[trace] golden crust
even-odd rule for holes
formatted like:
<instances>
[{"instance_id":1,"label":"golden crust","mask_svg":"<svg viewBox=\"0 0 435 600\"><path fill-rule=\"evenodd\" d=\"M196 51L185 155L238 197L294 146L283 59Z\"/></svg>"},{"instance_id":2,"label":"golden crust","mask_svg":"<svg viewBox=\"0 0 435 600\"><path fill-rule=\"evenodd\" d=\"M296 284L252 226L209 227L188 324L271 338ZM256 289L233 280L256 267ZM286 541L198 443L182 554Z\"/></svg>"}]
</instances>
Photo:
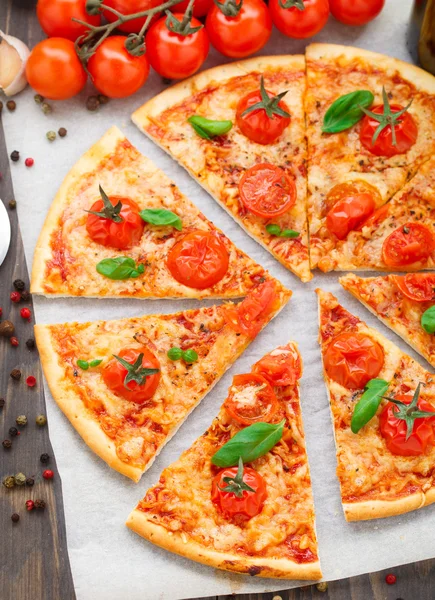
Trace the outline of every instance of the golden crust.
<instances>
[{"instance_id":1,"label":"golden crust","mask_svg":"<svg viewBox=\"0 0 435 600\"><path fill-rule=\"evenodd\" d=\"M129 528L151 542L167 550L212 567L240 573L272 578L311 580L320 579L322 575L319 561L311 563L299 564L287 559L253 558L242 558L235 554L217 552L190 540L184 542L180 536L173 535L160 525L151 523L142 511L135 509L130 513L126 524Z\"/></svg>"},{"instance_id":2,"label":"golden crust","mask_svg":"<svg viewBox=\"0 0 435 600\"><path fill-rule=\"evenodd\" d=\"M431 490L432 492L430 502L426 502L426 495L421 492L393 500L371 500L362 502L348 503L343 503L345 517L348 522L355 521L376 519L394 516L406 513L420 508L435 501L435 490Z\"/></svg>"}]
</instances>

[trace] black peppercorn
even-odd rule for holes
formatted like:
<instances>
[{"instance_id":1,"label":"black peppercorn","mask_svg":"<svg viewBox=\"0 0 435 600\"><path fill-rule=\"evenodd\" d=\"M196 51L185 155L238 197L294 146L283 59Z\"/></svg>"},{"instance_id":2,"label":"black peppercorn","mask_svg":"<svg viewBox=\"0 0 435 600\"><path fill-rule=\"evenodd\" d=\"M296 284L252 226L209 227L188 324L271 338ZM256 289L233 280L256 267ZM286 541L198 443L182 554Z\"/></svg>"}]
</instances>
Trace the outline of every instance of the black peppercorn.
<instances>
[{"instance_id":1,"label":"black peppercorn","mask_svg":"<svg viewBox=\"0 0 435 600\"><path fill-rule=\"evenodd\" d=\"M109 98L106 96L102 94L99 94L98 96L98 100L101 105L107 104L109 102Z\"/></svg>"},{"instance_id":2,"label":"black peppercorn","mask_svg":"<svg viewBox=\"0 0 435 600\"><path fill-rule=\"evenodd\" d=\"M10 112L13 112L16 108L16 102L12 100L9 100L6 104L7 107Z\"/></svg>"},{"instance_id":3,"label":"black peppercorn","mask_svg":"<svg viewBox=\"0 0 435 600\"><path fill-rule=\"evenodd\" d=\"M11 519L13 523L17 523L18 522L20 518L18 514L17 513L13 513L11 516Z\"/></svg>"},{"instance_id":4,"label":"black peppercorn","mask_svg":"<svg viewBox=\"0 0 435 600\"><path fill-rule=\"evenodd\" d=\"M8 204L10 209L12 210L16 209L16 204L17 204L15 200L10 200Z\"/></svg>"},{"instance_id":5,"label":"black peppercorn","mask_svg":"<svg viewBox=\"0 0 435 600\"><path fill-rule=\"evenodd\" d=\"M17 162L19 160L20 156L19 152L15 150L11 153L10 157L13 162Z\"/></svg>"},{"instance_id":6,"label":"black peppercorn","mask_svg":"<svg viewBox=\"0 0 435 600\"><path fill-rule=\"evenodd\" d=\"M40 457L40 462L44 464L47 464L49 462L50 458L50 456L46 453L42 453Z\"/></svg>"},{"instance_id":7,"label":"black peppercorn","mask_svg":"<svg viewBox=\"0 0 435 600\"><path fill-rule=\"evenodd\" d=\"M18 432L18 429L15 427L10 427L9 430L9 434L12 438L13 437L17 436Z\"/></svg>"},{"instance_id":8,"label":"black peppercorn","mask_svg":"<svg viewBox=\"0 0 435 600\"><path fill-rule=\"evenodd\" d=\"M89 96L86 101L86 108L90 111L96 111L98 108L100 104L99 100L97 96Z\"/></svg>"},{"instance_id":9,"label":"black peppercorn","mask_svg":"<svg viewBox=\"0 0 435 600\"><path fill-rule=\"evenodd\" d=\"M30 477L29 476L26 480L26 485L30 487L32 487L34 484L34 479Z\"/></svg>"},{"instance_id":10,"label":"black peppercorn","mask_svg":"<svg viewBox=\"0 0 435 600\"><path fill-rule=\"evenodd\" d=\"M21 371L18 369L16 368L11 371L10 376L15 380L20 380L21 376Z\"/></svg>"},{"instance_id":11,"label":"black peppercorn","mask_svg":"<svg viewBox=\"0 0 435 600\"><path fill-rule=\"evenodd\" d=\"M64 127L60 127L58 131L58 135L63 138L64 137L67 135L67 131Z\"/></svg>"},{"instance_id":12,"label":"black peppercorn","mask_svg":"<svg viewBox=\"0 0 435 600\"><path fill-rule=\"evenodd\" d=\"M5 400L4 398L0 398L0 409L4 409L3 408L5 404Z\"/></svg>"},{"instance_id":13,"label":"black peppercorn","mask_svg":"<svg viewBox=\"0 0 435 600\"><path fill-rule=\"evenodd\" d=\"M21 293L21 300L23 300L25 302L29 301L31 297L31 295L29 291L25 290L24 289Z\"/></svg>"},{"instance_id":14,"label":"black peppercorn","mask_svg":"<svg viewBox=\"0 0 435 600\"><path fill-rule=\"evenodd\" d=\"M29 350L31 350L35 348L35 340L32 338L30 338L26 341L26 345Z\"/></svg>"},{"instance_id":15,"label":"black peppercorn","mask_svg":"<svg viewBox=\"0 0 435 600\"><path fill-rule=\"evenodd\" d=\"M36 499L34 502L34 507L37 509L45 509L46 504L45 503L44 501L40 499Z\"/></svg>"},{"instance_id":16,"label":"black peppercorn","mask_svg":"<svg viewBox=\"0 0 435 600\"><path fill-rule=\"evenodd\" d=\"M16 290L18 291L22 291L25 289L25 285L24 281L20 279L17 279L13 281L13 285Z\"/></svg>"},{"instance_id":17,"label":"black peppercorn","mask_svg":"<svg viewBox=\"0 0 435 600\"><path fill-rule=\"evenodd\" d=\"M4 449L10 449L12 446L12 441L8 439L4 439L6 440L3 440L2 445Z\"/></svg>"}]
</instances>

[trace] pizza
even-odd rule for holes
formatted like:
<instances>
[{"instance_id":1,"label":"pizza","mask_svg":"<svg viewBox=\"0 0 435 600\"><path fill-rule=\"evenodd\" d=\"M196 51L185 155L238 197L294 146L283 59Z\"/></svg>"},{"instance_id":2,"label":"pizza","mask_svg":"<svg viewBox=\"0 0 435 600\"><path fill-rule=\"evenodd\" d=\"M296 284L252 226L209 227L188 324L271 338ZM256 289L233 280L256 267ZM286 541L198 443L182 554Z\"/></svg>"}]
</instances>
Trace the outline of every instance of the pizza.
<instances>
[{"instance_id":1,"label":"pizza","mask_svg":"<svg viewBox=\"0 0 435 600\"><path fill-rule=\"evenodd\" d=\"M163 471L157 484L150 488L128 518L127 526L151 542L180 555L217 568L264 577L295 579L319 579L321 574L316 537L314 509L299 398L298 381L302 373L302 361L295 343L291 342L273 350L254 365L250 373L236 375L233 379L228 395L217 416L202 436L172 464Z\"/></svg>"},{"instance_id":2,"label":"pizza","mask_svg":"<svg viewBox=\"0 0 435 600\"><path fill-rule=\"evenodd\" d=\"M303 56L285 56L260 57L221 66L205 71L170 88L146 103L133 114L132 119L141 130L177 160L251 236L268 250L284 265L304 281L310 280L312 276L309 268L306 208L306 161L305 118L303 104L305 89L305 60Z\"/></svg>"},{"instance_id":3,"label":"pizza","mask_svg":"<svg viewBox=\"0 0 435 600\"><path fill-rule=\"evenodd\" d=\"M244 296L259 282L271 279L268 273L239 249L188 200L170 179L132 145L117 128L113 127L77 162L65 179L55 198L38 241L34 256L31 286L32 293L48 295L69 296L159 298L232 298Z\"/></svg>"},{"instance_id":4,"label":"pizza","mask_svg":"<svg viewBox=\"0 0 435 600\"><path fill-rule=\"evenodd\" d=\"M370 227L383 216L382 207L393 195L397 193L429 158L435 154L435 78L424 70L393 58L358 48L327 44L311 44L306 49L307 73L307 90L305 100L307 120L308 164L308 210L311 268L319 267L323 271L345 268L350 261L360 268L380 268L378 252L371 261L374 244L359 250L365 236L359 232L367 220ZM390 123L384 114L391 114L394 118L394 128ZM404 219L413 220L408 212ZM360 105L371 114L363 113Z\"/></svg>"},{"instance_id":5,"label":"pizza","mask_svg":"<svg viewBox=\"0 0 435 600\"><path fill-rule=\"evenodd\" d=\"M435 368L435 342L433 320L435 316L435 274L429 273L409 273L405 275L390 275L362 278L354 274L348 274L340 278L341 285L361 302L387 326L395 332L428 361Z\"/></svg>"},{"instance_id":6,"label":"pizza","mask_svg":"<svg viewBox=\"0 0 435 600\"><path fill-rule=\"evenodd\" d=\"M153 315L117 320L35 326L35 335L45 376L55 401L90 448L112 468L136 481L151 464L156 456L189 414L268 322L277 314L290 298L291 293L273 279L257 285L241 303L199 308L169 315Z\"/></svg>"},{"instance_id":7,"label":"pizza","mask_svg":"<svg viewBox=\"0 0 435 600\"><path fill-rule=\"evenodd\" d=\"M433 374L427 371L390 341L343 308L332 294L318 289L320 329L319 336L326 384L329 396L337 451L337 474L340 484L342 501L346 520L353 521L380 518L405 513L435 502L435 483L433 466L435 461L435 383Z\"/></svg>"}]
</instances>

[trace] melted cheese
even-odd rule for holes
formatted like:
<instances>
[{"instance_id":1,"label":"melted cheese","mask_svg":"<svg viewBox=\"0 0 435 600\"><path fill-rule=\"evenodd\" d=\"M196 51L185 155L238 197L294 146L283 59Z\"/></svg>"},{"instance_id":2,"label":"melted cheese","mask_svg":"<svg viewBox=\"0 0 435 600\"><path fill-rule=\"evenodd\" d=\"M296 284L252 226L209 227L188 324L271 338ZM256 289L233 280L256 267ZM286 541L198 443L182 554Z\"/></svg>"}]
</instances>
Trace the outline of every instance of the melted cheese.
<instances>
[{"instance_id":1,"label":"melted cheese","mask_svg":"<svg viewBox=\"0 0 435 600\"><path fill-rule=\"evenodd\" d=\"M236 387L235 386L231 388L233 402L239 406L237 407L242 407L255 406L257 400L257 396L258 392L265 388L267 384L263 384L259 386L258 385L246 386L242 388Z\"/></svg>"}]
</instances>

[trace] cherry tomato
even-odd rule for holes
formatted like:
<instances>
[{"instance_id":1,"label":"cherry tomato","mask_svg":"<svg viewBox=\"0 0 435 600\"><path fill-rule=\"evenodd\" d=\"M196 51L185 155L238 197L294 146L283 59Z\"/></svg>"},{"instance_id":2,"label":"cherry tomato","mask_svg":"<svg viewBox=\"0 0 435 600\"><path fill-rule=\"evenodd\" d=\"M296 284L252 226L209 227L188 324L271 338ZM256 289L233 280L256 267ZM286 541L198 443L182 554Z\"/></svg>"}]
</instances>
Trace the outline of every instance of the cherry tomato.
<instances>
[{"instance_id":1,"label":"cherry tomato","mask_svg":"<svg viewBox=\"0 0 435 600\"><path fill-rule=\"evenodd\" d=\"M367 193L363 193L350 196L336 202L332 208L328 213L326 219L326 225L329 231L334 234L340 240L346 239L350 231L354 230L374 212L375 206L375 202L373 196Z\"/></svg>"},{"instance_id":2,"label":"cherry tomato","mask_svg":"<svg viewBox=\"0 0 435 600\"><path fill-rule=\"evenodd\" d=\"M202 17L206 15L213 4L213 0L195 0L193 7L193 16L198 17ZM176 12L184 14L189 4L189 0L184 0L178 3L171 8L171 12Z\"/></svg>"},{"instance_id":3,"label":"cherry tomato","mask_svg":"<svg viewBox=\"0 0 435 600\"><path fill-rule=\"evenodd\" d=\"M427 273L411 273L404 276L393 276L395 283L404 296L416 302L422 302L435 301L435 274Z\"/></svg>"},{"instance_id":4,"label":"cherry tomato","mask_svg":"<svg viewBox=\"0 0 435 600\"><path fill-rule=\"evenodd\" d=\"M296 7L284 8L280 5L280 0L270 0L269 7L273 22L278 29L287 36L299 39L315 36L325 25L329 16L329 4L328 0L304 0L304 11ZM281 1L285 4L285 0Z\"/></svg>"},{"instance_id":5,"label":"cherry tomato","mask_svg":"<svg viewBox=\"0 0 435 600\"><path fill-rule=\"evenodd\" d=\"M97 49L93 56L88 60L88 69L94 84L98 91L111 98L120 98L129 96L133 94L142 87L148 77L149 69L148 59L145 54L141 56L132 56L125 47L126 36L111 36L106 39Z\"/></svg>"},{"instance_id":6,"label":"cherry tomato","mask_svg":"<svg viewBox=\"0 0 435 600\"><path fill-rule=\"evenodd\" d=\"M73 41L62 38L54 37L39 42L30 53L26 66L26 77L31 87L39 94L48 99L59 100L67 99L77 94L83 89L87 78L86 73L76 53Z\"/></svg>"},{"instance_id":7,"label":"cherry tomato","mask_svg":"<svg viewBox=\"0 0 435 600\"><path fill-rule=\"evenodd\" d=\"M250 373L235 376L224 404L225 408L231 417L241 424L246 425L250 425L256 422L270 422L277 411L278 403L276 396L270 384L265 378L258 374Z\"/></svg>"},{"instance_id":8,"label":"cherry tomato","mask_svg":"<svg viewBox=\"0 0 435 600\"><path fill-rule=\"evenodd\" d=\"M427 447L435 445L435 417L420 418L415 419L413 429L410 437L406 441L406 435L407 429L405 421L396 417L397 408L394 403L388 402L381 412L379 419L381 435L385 440L388 449L394 454L404 456L418 456L422 454L426 451ZM435 412L435 407L422 398L419 398L417 405L421 411ZM412 395L398 395L394 398L408 405L412 402Z\"/></svg>"},{"instance_id":9,"label":"cherry tomato","mask_svg":"<svg viewBox=\"0 0 435 600\"><path fill-rule=\"evenodd\" d=\"M253 366L253 372L258 374L265 378L272 386L284 386L295 385L302 375L302 366L300 357L298 353L290 347L279 347L271 353L265 356Z\"/></svg>"},{"instance_id":10,"label":"cherry tomato","mask_svg":"<svg viewBox=\"0 0 435 600\"><path fill-rule=\"evenodd\" d=\"M326 350L324 357L324 367L329 377L341 385L349 389L363 389L369 380L377 377L383 366L384 362L384 354L382 348L379 343L375 341L367 335L362 333L349 333L341 333L333 339Z\"/></svg>"},{"instance_id":11,"label":"cherry tomato","mask_svg":"<svg viewBox=\"0 0 435 600\"><path fill-rule=\"evenodd\" d=\"M207 15L206 22L206 28L211 43L217 50L226 56L236 58L246 57L260 50L267 43L272 31L272 22L267 5L261 0L243 0L242 7L236 16L225 16L218 6L213 3Z\"/></svg>"},{"instance_id":12,"label":"cherry tomato","mask_svg":"<svg viewBox=\"0 0 435 600\"><path fill-rule=\"evenodd\" d=\"M87 29L84 25L71 21L73 17L94 26L99 26L101 22L101 15L89 15L86 11L86 0L38 0L37 7L37 17L42 28L48 37L59 37L68 39L74 41L79 37L85 34Z\"/></svg>"},{"instance_id":13,"label":"cherry tomato","mask_svg":"<svg viewBox=\"0 0 435 600\"><path fill-rule=\"evenodd\" d=\"M364 25L376 18L383 8L386 0L329 0L331 12L336 19L345 24L350 25Z\"/></svg>"},{"instance_id":14,"label":"cherry tomato","mask_svg":"<svg viewBox=\"0 0 435 600\"><path fill-rule=\"evenodd\" d=\"M236 112L236 122L243 135L254 142L265 145L273 143L277 139L278 139L290 122L290 118L275 114L269 117L264 108L257 109L244 115L246 109L262 101L260 90L256 90L241 98L238 104ZM279 108L289 113L288 107L282 99L278 104ZM270 98L275 95L266 90Z\"/></svg>"},{"instance_id":15,"label":"cherry tomato","mask_svg":"<svg viewBox=\"0 0 435 600\"><path fill-rule=\"evenodd\" d=\"M271 313L277 305L277 297L274 281L266 281L253 289L245 299L239 304L235 306L229 306L225 312L225 319L229 326L238 333L246 335L253 338L257 335L264 325Z\"/></svg>"},{"instance_id":16,"label":"cherry tomato","mask_svg":"<svg viewBox=\"0 0 435 600\"><path fill-rule=\"evenodd\" d=\"M393 145L392 130L391 125L388 125L382 130L374 144L371 143L376 130L379 126L379 122L366 114L361 122L360 135L361 144L374 155L381 156L391 157L395 155L405 153L413 146L417 139L418 135L418 127L410 112L406 112L399 118L399 122L395 125L396 145ZM384 105L379 105L369 110L377 114L383 114L384 110ZM403 107L399 105L390 105L392 113L398 113Z\"/></svg>"},{"instance_id":17,"label":"cherry tomato","mask_svg":"<svg viewBox=\"0 0 435 600\"><path fill-rule=\"evenodd\" d=\"M243 204L249 211L258 216L268 219L279 216L289 211L295 203L297 191L293 179L288 176L282 168L267 163L260 163L248 169L239 181L239 190L240 198Z\"/></svg>"},{"instance_id":18,"label":"cherry tomato","mask_svg":"<svg viewBox=\"0 0 435 600\"><path fill-rule=\"evenodd\" d=\"M104 5L116 10L124 15L133 14L156 7L162 3L161 0L104 0ZM121 31L127 33L139 33L146 20L146 16L141 18L133 19L122 24L117 28ZM103 14L107 21L113 22L119 18L116 15L108 10L103 10ZM154 18L158 18L157 14Z\"/></svg>"},{"instance_id":19,"label":"cherry tomato","mask_svg":"<svg viewBox=\"0 0 435 600\"><path fill-rule=\"evenodd\" d=\"M122 204L120 215L124 221L118 222L92 214L88 214L86 226L87 231L92 240L102 245L121 249L130 248L138 243L141 239L145 224L139 214L139 207L135 202L127 198L113 196L109 198L114 207L120 201ZM95 212L102 212L104 205L103 201L99 199L89 209Z\"/></svg>"},{"instance_id":20,"label":"cherry tomato","mask_svg":"<svg viewBox=\"0 0 435 600\"><path fill-rule=\"evenodd\" d=\"M142 404L153 396L158 386L160 379L160 372L147 376L143 386L134 381L130 381L127 385L128 389L123 385L127 374L127 370L115 357L102 369L102 376L105 383L113 392L136 404ZM138 348L123 348L117 355L129 363L133 365L140 354L143 354L142 365L143 368L160 369L160 364L156 356L146 347Z\"/></svg>"},{"instance_id":21,"label":"cherry tomato","mask_svg":"<svg viewBox=\"0 0 435 600\"><path fill-rule=\"evenodd\" d=\"M390 267L399 267L408 265L418 262L425 262L435 249L434 237L431 230L425 225L418 223L407 223L395 230L384 240L382 250L382 258L386 265Z\"/></svg>"},{"instance_id":22,"label":"cherry tomato","mask_svg":"<svg viewBox=\"0 0 435 600\"><path fill-rule=\"evenodd\" d=\"M202 66L209 52L209 42L205 27L189 35L182 35L171 32L166 25L166 16L153 23L146 36L147 51L150 64L160 75L169 79L182 79L193 74ZM192 17L190 24L191 28L201 26L200 21ZM184 15L175 13L174 17L178 20L182 20Z\"/></svg>"},{"instance_id":23,"label":"cherry tomato","mask_svg":"<svg viewBox=\"0 0 435 600\"><path fill-rule=\"evenodd\" d=\"M213 479L211 493L212 501L227 519L237 518L245 520L253 517L259 514L267 497L266 485L262 476L256 471L249 467L244 467L243 482L252 488L253 492L244 489L240 498L233 492L227 492L221 489L229 485L223 480L227 477L236 478L238 467L232 467L221 470Z\"/></svg>"},{"instance_id":24,"label":"cherry tomato","mask_svg":"<svg viewBox=\"0 0 435 600\"><path fill-rule=\"evenodd\" d=\"M375 227L379 225L383 220L385 220L389 213L389 204L385 204L376 210L375 210L372 215L358 226L354 230L361 231L365 227Z\"/></svg>"},{"instance_id":25,"label":"cherry tomato","mask_svg":"<svg viewBox=\"0 0 435 600\"><path fill-rule=\"evenodd\" d=\"M229 264L229 255L225 246L216 234L205 231L197 230L186 234L170 249L167 259L167 266L173 277L180 283L188 287L196 289L205 289L214 286L224 277L227 272Z\"/></svg>"}]
</instances>

